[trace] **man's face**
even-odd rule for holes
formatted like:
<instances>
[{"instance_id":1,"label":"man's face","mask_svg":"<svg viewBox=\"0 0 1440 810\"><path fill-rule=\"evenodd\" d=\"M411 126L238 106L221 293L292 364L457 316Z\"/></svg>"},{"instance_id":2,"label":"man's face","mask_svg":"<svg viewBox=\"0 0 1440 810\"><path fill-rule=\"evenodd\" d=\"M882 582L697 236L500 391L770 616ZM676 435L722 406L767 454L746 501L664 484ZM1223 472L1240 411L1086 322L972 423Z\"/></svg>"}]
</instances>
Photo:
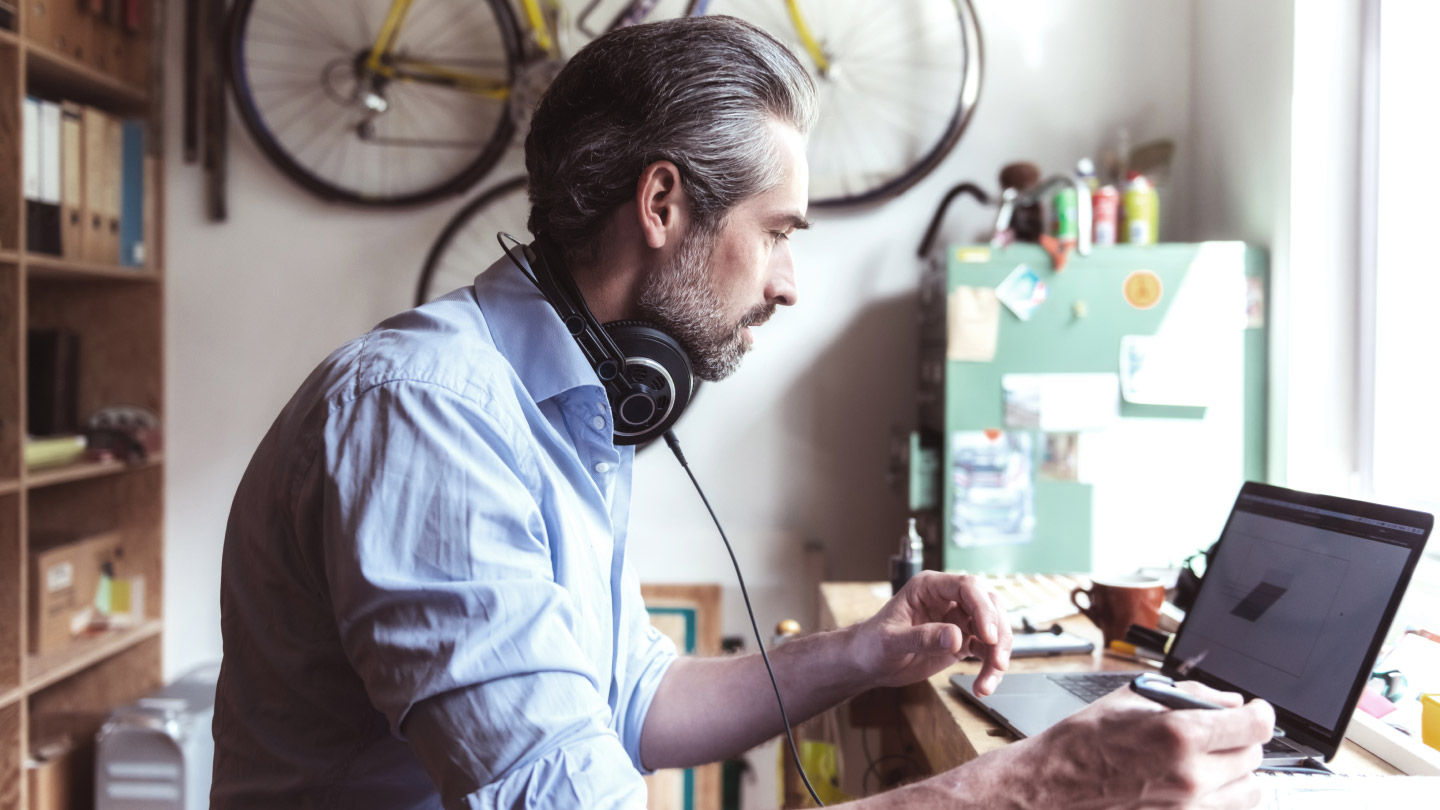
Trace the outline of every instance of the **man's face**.
<instances>
[{"instance_id":1,"label":"man's face","mask_svg":"<svg viewBox=\"0 0 1440 810\"><path fill-rule=\"evenodd\" d=\"M752 328L767 321L779 305L794 305L798 295L788 237L797 229L807 227L808 170L802 137L790 127L776 122L770 126L783 170L780 182L770 189L734 206L717 234L689 232L669 263L646 280L639 302L640 315L677 339L688 353L697 378L714 382L737 371L742 356L753 344Z\"/></svg>"}]
</instances>

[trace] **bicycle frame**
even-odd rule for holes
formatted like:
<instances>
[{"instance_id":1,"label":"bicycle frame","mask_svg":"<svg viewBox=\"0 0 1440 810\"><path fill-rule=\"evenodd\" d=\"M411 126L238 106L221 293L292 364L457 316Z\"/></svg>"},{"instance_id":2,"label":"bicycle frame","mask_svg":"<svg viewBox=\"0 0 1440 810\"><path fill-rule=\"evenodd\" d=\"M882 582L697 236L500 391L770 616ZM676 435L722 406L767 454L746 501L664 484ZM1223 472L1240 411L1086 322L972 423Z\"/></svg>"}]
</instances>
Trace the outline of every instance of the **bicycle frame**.
<instances>
[{"instance_id":1,"label":"bicycle frame","mask_svg":"<svg viewBox=\"0 0 1440 810\"><path fill-rule=\"evenodd\" d=\"M394 57L390 54L414 0L394 0L363 65L368 74L387 80L430 83L498 100L506 99L511 95L508 81L481 76L427 62ZM523 12L535 44L541 53L548 57L554 54L555 42L539 0L520 0Z\"/></svg>"},{"instance_id":2,"label":"bicycle frame","mask_svg":"<svg viewBox=\"0 0 1440 810\"><path fill-rule=\"evenodd\" d=\"M414 0L394 0L365 59L364 68L368 74L387 80L430 83L499 100L507 99L511 93L508 81L481 76L423 61L395 57L391 53ZM518 0L533 43L542 58L551 59L559 58L557 42L541 0ZM811 30L800 9L798 0L784 0L787 12L804 49L822 76L830 71L830 60ZM709 0L699 0L692 9L692 13L703 14ZM635 0L631 9L644 6L644 0Z\"/></svg>"}]
</instances>

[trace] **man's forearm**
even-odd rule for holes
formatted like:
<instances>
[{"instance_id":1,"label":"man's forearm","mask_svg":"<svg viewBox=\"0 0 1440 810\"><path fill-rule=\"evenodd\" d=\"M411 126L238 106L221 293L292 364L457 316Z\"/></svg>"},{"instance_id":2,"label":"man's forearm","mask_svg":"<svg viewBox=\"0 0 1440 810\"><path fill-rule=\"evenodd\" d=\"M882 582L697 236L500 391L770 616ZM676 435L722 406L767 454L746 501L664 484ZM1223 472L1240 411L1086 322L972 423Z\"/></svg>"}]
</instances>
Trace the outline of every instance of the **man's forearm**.
<instances>
[{"instance_id":1,"label":"man's forearm","mask_svg":"<svg viewBox=\"0 0 1440 810\"><path fill-rule=\"evenodd\" d=\"M648 713L641 739L642 760L648 768L691 767L732 757L783 732L782 720L761 655L753 655L703 659L682 658L674 662L659 686ZM856 666L848 647L853 630L848 629L801 637L768 651L791 724L796 724L854 696L871 686Z\"/></svg>"}]
</instances>

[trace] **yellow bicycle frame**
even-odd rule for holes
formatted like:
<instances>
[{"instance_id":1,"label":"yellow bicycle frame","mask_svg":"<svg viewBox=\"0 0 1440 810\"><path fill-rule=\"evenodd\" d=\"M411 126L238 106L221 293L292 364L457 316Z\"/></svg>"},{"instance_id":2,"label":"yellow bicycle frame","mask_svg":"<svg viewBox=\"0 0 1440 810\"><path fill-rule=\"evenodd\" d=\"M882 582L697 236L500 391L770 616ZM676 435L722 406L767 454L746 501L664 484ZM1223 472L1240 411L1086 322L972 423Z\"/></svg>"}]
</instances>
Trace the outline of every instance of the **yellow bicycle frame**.
<instances>
[{"instance_id":1,"label":"yellow bicycle frame","mask_svg":"<svg viewBox=\"0 0 1440 810\"><path fill-rule=\"evenodd\" d=\"M397 40L405 18L415 0L393 0L390 8L366 59L365 67L368 72L389 79L403 81L419 81L447 86L456 89L500 100L508 98L510 90L506 80L483 77L420 61L385 58ZM538 0L521 0L527 21L532 29L537 45L548 54L553 47L553 41Z\"/></svg>"},{"instance_id":2,"label":"yellow bicycle frame","mask_svg":"<svg viewBox=\"0 0 1440 810\"><path fill-rule=\"evenodd\" d=\"M822 76L827 74L830 69L830 62L822 47L811 31L800 10L798 0L785 0L786 8L791 20L805 50L815 64L817 70Z\"/></svg>"}]
</instances>

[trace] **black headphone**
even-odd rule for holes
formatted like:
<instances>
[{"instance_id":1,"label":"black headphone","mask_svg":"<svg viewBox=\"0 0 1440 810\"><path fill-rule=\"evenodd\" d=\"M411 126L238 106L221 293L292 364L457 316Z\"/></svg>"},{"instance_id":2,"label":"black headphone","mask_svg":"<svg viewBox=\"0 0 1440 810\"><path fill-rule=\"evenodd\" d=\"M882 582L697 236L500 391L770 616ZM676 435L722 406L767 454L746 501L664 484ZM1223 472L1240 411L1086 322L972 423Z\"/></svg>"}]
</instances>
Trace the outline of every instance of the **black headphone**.
<instances>
[{"instance_id":1,"label":"black headphone","mask_svg":"<svg viewBox=\"0 0 1440 810\"><path fill-rule=\"evenodd\" d=\"M691 400L695 383L689 358L676 340L650 323L637 320L621 320L600 325L590 311L556 245L542 235L526 246L509 233L496 234L507 256L541 292L560 317L605 388L614 420L614 444L623 446L645 444L661 436L674 425ZM521 249L518 257L508 240Z\"/></svg>"}]
</instances>

